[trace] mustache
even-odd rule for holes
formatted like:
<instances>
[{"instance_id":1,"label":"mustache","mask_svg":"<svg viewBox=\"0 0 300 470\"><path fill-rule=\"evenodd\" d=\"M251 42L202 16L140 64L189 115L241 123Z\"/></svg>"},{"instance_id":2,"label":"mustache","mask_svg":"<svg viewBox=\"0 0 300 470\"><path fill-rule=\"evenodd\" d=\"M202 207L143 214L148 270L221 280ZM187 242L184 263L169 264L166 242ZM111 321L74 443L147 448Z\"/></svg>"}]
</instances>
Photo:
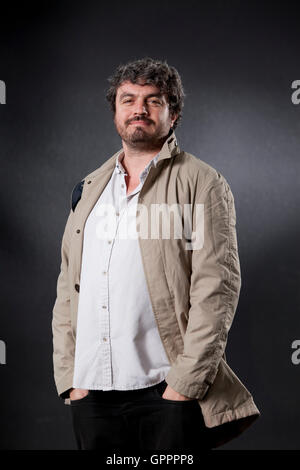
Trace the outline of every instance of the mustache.
<instances>
[{"instance_id":1,"label":"mustache","mask_svg":"<svg viewBox=\"0 0 300 470\"><path fill-rule=\"evenodd\" d=\"M131 122L142 121L143 121L149 124L153 122L152 121L146 118L142 117L138 117L134 118L127 122L129 125Z\"/></svg>"}]
</instances>

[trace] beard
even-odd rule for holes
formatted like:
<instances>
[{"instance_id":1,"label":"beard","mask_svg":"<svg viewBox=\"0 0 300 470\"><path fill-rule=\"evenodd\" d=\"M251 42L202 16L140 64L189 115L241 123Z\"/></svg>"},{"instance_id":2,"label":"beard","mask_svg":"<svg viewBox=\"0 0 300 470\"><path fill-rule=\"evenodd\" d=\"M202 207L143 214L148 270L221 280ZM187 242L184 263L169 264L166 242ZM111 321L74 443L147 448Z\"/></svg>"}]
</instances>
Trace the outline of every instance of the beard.
<instances>
[{"instance_id":1,"label":"beard","mask_svg":"<svg viewBox=\"0 0 300 470\"><path fill-rule=\"evenodd\" d=\"M168 133L168 129L165 130L163 126L158 127L155 131L151 131L152 123L148 120L143 120L149 124L146 126L142 124L140 126L136 125L132 125L127 122L123 125L120 124L115 121L115 124L117 131L121 138L129 147L141 149L155 149L161 145L165 139Z\"/></svg>"}]
</instances>

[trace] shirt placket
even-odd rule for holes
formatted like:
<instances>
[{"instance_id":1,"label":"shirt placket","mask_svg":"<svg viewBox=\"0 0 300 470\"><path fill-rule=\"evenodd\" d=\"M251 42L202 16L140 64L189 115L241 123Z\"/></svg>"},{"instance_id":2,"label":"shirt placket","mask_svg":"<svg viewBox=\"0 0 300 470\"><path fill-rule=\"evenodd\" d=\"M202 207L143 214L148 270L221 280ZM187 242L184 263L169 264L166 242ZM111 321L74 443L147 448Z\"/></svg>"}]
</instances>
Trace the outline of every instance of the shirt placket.
<instances>
[{"instance_id":1,"label":"shirt placket","mask_svg":"<svg viewBox=\"0 0 300 470\"><path fill-rule=\"evenodd\" d=\"M121 180L117 179L115 188L116 192L116 197L114 198L115 220L115 229L110 239L104 240L103 261L104 270L102 272L102 281L100 284L101 312L100 319L100 328L101 336L100 340L101 350L101 354L100 361L102 365L102 378L103 388L111 389L113 382L111 349L110 313L109 290L109 278L110 260L116 237L117 237L121 217L126 214L127 204L125 174L121 173Z\"/></svg>"},{"instance_id":2,"label":"shirt placket","mask_svg":"<svg viewBox=\"0 0 300 470\"><path fill-rule=\"evenodd\" d=\"M111 253L113 243L111 238L103 241L104 248L103 246L102 256L103 254L102 263L103 269L101 273L101 280L99 288L100 300L100 366L102 370L102 382L104 388L110 388L112 384L111 355L110 333L109 322L109 310L108 287L108 276L109 260Z\"/></svg>"}]
</instances>

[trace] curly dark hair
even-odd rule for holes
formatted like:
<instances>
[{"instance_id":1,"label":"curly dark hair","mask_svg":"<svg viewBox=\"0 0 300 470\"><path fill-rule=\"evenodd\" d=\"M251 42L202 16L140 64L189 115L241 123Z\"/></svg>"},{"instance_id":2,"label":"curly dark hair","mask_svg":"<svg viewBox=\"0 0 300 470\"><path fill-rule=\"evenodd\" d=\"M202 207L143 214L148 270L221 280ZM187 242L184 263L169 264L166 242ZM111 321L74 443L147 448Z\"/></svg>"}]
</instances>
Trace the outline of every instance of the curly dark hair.
<instances>
[{"instance_id":1,"label":"curly dark hair","mask_svg":"<svg viewBox=\"0 0 300 470\"><path fill-rule=\"evenodd\" d=\"M108 80L110 85L106 93L106 100L109 102L111 110L115 113L115 102L117 90L122 83L126 81L136 84L141 80L147 84L156 86L160 89L161 93L166 94L171 115L178 113L178 116L171 129L175 129L181 119L185 94L179 73L173 66L169 66L166 61L155 60L149 57L144 58L132 61L124 65L122 64L118 66L115 72Z\"/></svg>"}]
</instances>

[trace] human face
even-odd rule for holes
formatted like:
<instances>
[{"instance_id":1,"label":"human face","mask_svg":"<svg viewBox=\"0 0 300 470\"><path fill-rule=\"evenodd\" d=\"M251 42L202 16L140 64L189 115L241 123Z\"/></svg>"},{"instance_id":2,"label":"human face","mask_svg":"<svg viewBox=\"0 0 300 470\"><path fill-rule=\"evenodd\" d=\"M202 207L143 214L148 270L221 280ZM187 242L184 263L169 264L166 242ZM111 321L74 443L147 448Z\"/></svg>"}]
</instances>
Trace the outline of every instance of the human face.
<instances>
[{"instance_id":1,"label":"human face","mask_svg":"<svg viewBox=\"0 0 300 470\"><path fill-rule=\"evenodd\" d=\"M158 87L151 85L134 84L130 82L123 82L117 90L116 101L115 105L116 109L114 119L117 131L124 142L129 146L142 149L154 147L162 143L162 141L167 135L177 116L170 116L168 103L165 95L162 95Z\"/></svg>"}]
</instances>

